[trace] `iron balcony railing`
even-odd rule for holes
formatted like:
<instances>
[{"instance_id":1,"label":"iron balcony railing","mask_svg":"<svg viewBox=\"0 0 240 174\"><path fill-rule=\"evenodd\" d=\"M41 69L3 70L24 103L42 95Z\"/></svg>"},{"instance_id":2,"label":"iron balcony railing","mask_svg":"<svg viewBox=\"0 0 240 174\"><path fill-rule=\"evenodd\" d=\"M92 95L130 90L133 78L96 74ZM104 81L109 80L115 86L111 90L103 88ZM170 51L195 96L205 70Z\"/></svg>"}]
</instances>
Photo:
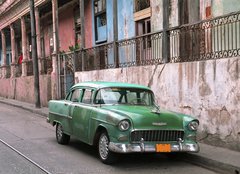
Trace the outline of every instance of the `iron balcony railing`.
<instances>
[{"instance_id":1,"label":"iron balcony railing","mask_svg":"<svg viewBox=\"0 0 240 174\"><path fill-rule=\"evenodd\" d=\"M27 61L26 60L27 72L27 76L33 76L33 60L31 59Z\"/></svg>"},{"instance_id":2,"label":"iron balcony railing","mask_svg":"<svg viewBox=\"0 0 240 174\"><path fill-rule=\"evenodd\" d=\"M170 62L180 62L195 61L213 59L232 57L240 56L240 12L238 12L208 20L202 21L198 23L190 25L185 25L178 27L173 28L168 31L168 33L170 40Z\"/></svg>"},{"instance_id":3,"label":"iron balcony railing","mask_svg":"<svg viewBox=\"0 0 240 174\"><path fill-rule=\"evenodd\" d=\"M168 29L167 33L169 44L168 49L169 53L168 62L172 63L181 62L196 61L240 56L240 12L237 12L209 20L205 20L195 24L189 25L184 25ZM153 65L164 63L162 54L163 44L163 31L159 31L159 32L147 34L129 39L99 45L94 47L76 51L70 54L74 54L75 62L75 71L87 71L123 67Z\"/></svg>"}]
</instances>

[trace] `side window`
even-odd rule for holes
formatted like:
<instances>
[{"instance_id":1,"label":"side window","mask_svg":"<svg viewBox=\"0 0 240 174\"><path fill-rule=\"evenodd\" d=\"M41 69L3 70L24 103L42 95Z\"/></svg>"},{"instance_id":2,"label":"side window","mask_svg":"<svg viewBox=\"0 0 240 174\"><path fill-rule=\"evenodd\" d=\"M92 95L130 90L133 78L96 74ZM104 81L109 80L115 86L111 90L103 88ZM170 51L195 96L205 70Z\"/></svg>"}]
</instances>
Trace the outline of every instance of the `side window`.
<instances>
[{"instance_id":1,"label":"side window","mask_svg":"<svg viewBox=\"0 0 240 174\"><path fill-rule=\"evenodd\" d=\"M89 104L93 103L92 102L92 90L86 89L85 90L83 96L82 103Z\"/></svg>"},{"instance_id":2,"label":"side window","mask_svg":"<svg viewBox=\"0 0 240 174\"><path fill-rule=\"evenodd\" d=\"M79 102L80 100L81 90L79 89L77 89L73 91L71 99L72 102Z\"/></svg>"},{"instance_id":3,"label":"side window","mask_svg":"<svg viewBox=\"0 0 240 174\"><path fill-rule=\"evenodd\" d=\"M100 89L97 93L95 101L95 104L104 104L104 102L101 96L101 91Z\"/></svg>"},{"instance_id":4,"label":"side window","mask_svg":"<svg viewBox=\"0 0 240 174\"><path fill-rule=\"evenodd\" d=\"M67 95L66 100L71 101L72 92L69 92Z\"/></svg>"}]
</instances>

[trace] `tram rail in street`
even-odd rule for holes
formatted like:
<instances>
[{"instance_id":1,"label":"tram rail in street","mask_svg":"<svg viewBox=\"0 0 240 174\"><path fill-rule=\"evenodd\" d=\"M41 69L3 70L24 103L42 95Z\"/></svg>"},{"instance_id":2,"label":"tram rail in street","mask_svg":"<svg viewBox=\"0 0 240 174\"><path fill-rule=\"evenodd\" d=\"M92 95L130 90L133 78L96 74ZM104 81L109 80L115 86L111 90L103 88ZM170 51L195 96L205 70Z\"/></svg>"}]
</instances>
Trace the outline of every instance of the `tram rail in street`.
<instances>
[{"instance_id":1,"label":"tram rail in street","mask_svg":"<svg viewBox=\"0 0 240 174\"><path fill-rule=\"evenodd\" d=\"M52 173L48 171L43 167L34 161L32 160L28 157L16 149L12 146L8 144L8 143L1 139L0 138L0 142L7 147L16 153L20 156L24 158L25 159L38 168L42 171L47 174L52 174Z\"/></svg>"}]
</instances>

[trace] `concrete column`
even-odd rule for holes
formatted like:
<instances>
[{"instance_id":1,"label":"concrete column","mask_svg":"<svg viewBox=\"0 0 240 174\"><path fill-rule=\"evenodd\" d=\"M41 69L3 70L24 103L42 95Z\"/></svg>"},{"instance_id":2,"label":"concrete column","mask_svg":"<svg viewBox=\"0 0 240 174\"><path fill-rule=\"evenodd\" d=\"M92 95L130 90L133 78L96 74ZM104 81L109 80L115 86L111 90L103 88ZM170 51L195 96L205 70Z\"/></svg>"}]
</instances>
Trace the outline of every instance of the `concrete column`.
<instances>
[{"instance_id":1,"label":"concrete column","mask_svg":"<svg viewBox=\"0 0 240 174\"><path fill-rule=\"evenodd\" d=\"M21 29L22 45L22 53L23 57L22 66L22 76L27 76L27 63L28 59L27 54L27 42L26 27L25 18L23 17L21 17Z\"/></svg>"},{"instance_id":2,"label":"concrete column","mask_svg":"<svg viewBox=\"0 0 240 174\"><path fill-rule=\"evenodd\" d=\"M4 30L1 30L1 34L2 46L2 78L6 78L7 73L6 70L7 72L6 65L7 67L6 62L7 62L6 57L7 59L6 54L6 39Z\"/></svg>"},{"instance_id":3,"label":"concrete column","mask_svg":"<svg viewBox=\"0 0 240 174\"><path fill-rule=\"evenodd\" d=\"M164 63L168 63L170 60L170 40L168 36L168 31L167 31L169 28L169 13L170 1L168 0L163 0L163 28L162 45L163 45L162 48L162 55L163 61Z\"/></svg>"},{"instance_id":4,"label":"concrete column","mask_svg":"<svg viewBox=\"0 0 240 174\"><path fill-rule=\"evenodd\" d=\"M118 66L119 68L119 64L118 49L117 45L118 37L118 2L117 0L113 0L113 22L114 38L114 60L116 69Z\"/></svg>"},{"instance_id":5,"label":"concrete column","mask_svg":"<svg viewBox=\"0 0 240 174\"><path fill-rule=\"evenodd\" d=\"M15 77L16 75L16 54L15 39L15 32L13 24L10 24L11 40L11 51L12 55L11 70L11 77Z\"/></svg>"},{"instance_id":6,"label":"concrete column","mask_svg":"<svg viewBox=\"0 0 240 174\"><path fill-rule=\"evenodd\" d=\"M85 6L84 0L79 0L80 11L81 25L81 45L80 49L83 51L81 51L82 65L82 71L84 71L85 62L84 61L84 57L85 55L83 49L84 51L85 45L85 24L84 26L85 22L85 18L84 16L85 12L84 8Z\"/></svg>"},{"instance_id":7,"label":"concrete column","mask_svg":"<svg viewBox=\"0 0 240 174\"><path fill-rule=\"evenodd\" d=\"M53 70L51 75L52 89L52 98L55 99L59 99L60 97L60 82L58 70L58 59L59 45L58 28L58 5L57 0L52 0L52 12L53 30L53 46L54 50L52 56L52 66Z\"/></svg>"},{"instance_id":8,"label":"concrete column","mask_svg":"<svg viewBox=\"0 0 240 174\"><path fill-rule=\"evenodd\" d=\"M41 50L42 50L41 45L41 39L40 26L40 22L39 9L37 8L35 8L35 12L36 28L36 33L37 49L38 64L39 66L39 74L40 74L44 71L43 66L42 58L43 58L41 54L42 53Z\"/></svg>"}]
</instances>

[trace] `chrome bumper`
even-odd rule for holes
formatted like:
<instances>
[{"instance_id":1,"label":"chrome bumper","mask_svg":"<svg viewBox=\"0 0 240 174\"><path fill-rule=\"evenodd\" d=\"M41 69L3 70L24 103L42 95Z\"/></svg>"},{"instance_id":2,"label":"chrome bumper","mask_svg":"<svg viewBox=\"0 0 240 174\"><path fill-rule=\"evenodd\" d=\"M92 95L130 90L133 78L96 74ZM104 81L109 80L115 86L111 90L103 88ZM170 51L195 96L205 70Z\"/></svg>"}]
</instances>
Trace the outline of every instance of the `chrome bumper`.
<instances>
[{"instance_id":1,"label":"chrome bumper","mask_svg":"<svg viewBox=\"0 0 240 174\"><path fill-rule=\"evenodd\" d=\"M110 142L109 147L110 150L117 153L126 153L143 152L156 152L156 145L139 143L133 144L128 144L116 143ZM198 144L196 143L179 143L177 144L171 145L171 152L199 152L200 149Z\"/></svg>"}]
</instances>

